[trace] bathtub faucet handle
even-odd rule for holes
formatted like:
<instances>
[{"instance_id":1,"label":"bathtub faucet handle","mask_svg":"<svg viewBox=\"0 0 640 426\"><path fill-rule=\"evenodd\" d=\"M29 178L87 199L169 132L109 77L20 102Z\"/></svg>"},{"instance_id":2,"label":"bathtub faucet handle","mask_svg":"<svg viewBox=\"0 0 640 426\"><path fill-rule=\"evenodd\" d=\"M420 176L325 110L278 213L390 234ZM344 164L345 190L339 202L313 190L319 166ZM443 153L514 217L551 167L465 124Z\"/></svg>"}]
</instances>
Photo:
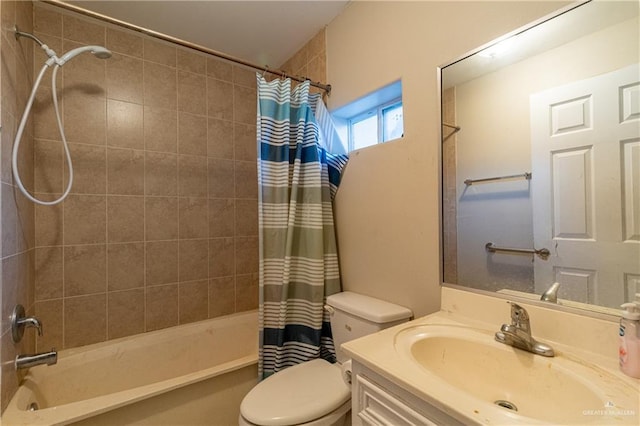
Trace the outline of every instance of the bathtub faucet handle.
<instances>
[{"instance_id":1,"label":"bathtub faucet handle","mask_svg":"<svg viewBox=\"0 0 640 426\"><path fill-rule=\"evenodd\" d=\"M12 336L14 343L18 343L22 338L24 333L24 329L33 327L37 329L39 337L42 335L42 324L37 318L33 317L26 317L24 307L19 304L15 306L10 318L12 331Z\"/></svg>"}]
</instances>

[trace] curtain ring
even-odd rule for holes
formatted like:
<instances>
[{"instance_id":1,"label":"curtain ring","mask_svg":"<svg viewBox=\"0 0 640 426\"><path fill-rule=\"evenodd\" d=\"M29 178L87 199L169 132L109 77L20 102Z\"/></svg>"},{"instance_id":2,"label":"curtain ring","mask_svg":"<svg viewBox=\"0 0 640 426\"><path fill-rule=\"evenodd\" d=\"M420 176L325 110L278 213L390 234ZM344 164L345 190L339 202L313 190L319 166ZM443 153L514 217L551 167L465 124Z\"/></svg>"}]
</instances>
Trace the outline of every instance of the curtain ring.
<instances>
[{"instance_id":1,"label":"curtain ring","mask_svg":"<svg viewBox=\"0 0 640 426\"><path fill-rule=\"evenodd\" d=\"M265 65L264 70L263 68L262 78L264 78L266 73L267 73L269 68L268 65Z\"/></svg>"}]
</instances>

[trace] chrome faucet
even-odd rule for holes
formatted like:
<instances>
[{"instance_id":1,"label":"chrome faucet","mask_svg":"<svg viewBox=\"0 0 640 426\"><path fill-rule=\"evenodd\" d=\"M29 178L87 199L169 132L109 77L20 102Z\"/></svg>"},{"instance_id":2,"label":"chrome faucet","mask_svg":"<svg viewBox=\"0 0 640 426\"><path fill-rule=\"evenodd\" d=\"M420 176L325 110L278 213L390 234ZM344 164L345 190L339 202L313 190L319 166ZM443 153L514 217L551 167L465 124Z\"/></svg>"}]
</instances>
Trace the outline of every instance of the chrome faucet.
<instances>
[{"instance_id":1,"label":"chrome faucet","mask_svg":"<svg viewBox=\"0 0 640 426\"><path fill-rule=\"evenodd\" d=\"M12 330L12 338L14 343L20 342L23 336L25 328L36 328L39 336L43 335L42 334L42 326L40 322L37 318L33 317L25 317L25 310L23 306L17 303L10 317L10 321Z\"/></svg>"},{"instance_id":2,"label":"chrome faucet","mask_svg":"<svg viewBox=\"0 0 640 426\"><path fill-rule=\"evenodd\" d=\"M20 355L16 356L15 362L15 366L16 370L21 369L29 368L35 366L44 364L48 365L52 365L57 363L57 351L53 347L51 351L37 354L30 354Z\"/></svg>"},{"instance_id":3,"label":"chrome faucet","mask_svg":"<svg viewBox=\"0 0 640 426\"><path fill-rule=\"evenodd\" d=\"M511 324L503 324L498 332L495 333L495 340L502 343L536 354L549 357L553 357L555 354L553 349L548 345L539 342L534 339L531 334L531 328L528 313L524 308L513 302L508 302L511 306Z\"/></svg>"},{"instance_id":4,"label":"chrome faucet","mask_svg":"<svg viewBox=\"0 0 640 426\"><path fill-rule=\"evenodd\" d=\"M542 294L540 300L549 302L554 303L558 303L557 295L560 284L559 282L555 282Z\"/></svg>"}]
</instances>

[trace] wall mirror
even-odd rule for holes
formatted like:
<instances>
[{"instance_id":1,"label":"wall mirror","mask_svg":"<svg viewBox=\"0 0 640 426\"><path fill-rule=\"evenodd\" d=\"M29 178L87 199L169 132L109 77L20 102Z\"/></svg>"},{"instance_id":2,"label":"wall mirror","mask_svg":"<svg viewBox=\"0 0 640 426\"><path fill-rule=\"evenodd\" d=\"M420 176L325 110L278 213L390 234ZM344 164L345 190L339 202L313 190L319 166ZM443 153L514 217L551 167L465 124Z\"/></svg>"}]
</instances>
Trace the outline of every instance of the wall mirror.
<instances>
[{"instance_id":1,"label":"wall mirror","mask_svg":"<svg viewBox=\"0 0 640 426\"><path fill-rule=\"evenodd\" d=\"M444 283L467 288L538 299L554 282L559 282L559 304L611 313L640 290L640 91L638 2L590 2L568 7L558 13L500 39L441 69L442 99L442 250Z\"/></svg>"}]
</instances>

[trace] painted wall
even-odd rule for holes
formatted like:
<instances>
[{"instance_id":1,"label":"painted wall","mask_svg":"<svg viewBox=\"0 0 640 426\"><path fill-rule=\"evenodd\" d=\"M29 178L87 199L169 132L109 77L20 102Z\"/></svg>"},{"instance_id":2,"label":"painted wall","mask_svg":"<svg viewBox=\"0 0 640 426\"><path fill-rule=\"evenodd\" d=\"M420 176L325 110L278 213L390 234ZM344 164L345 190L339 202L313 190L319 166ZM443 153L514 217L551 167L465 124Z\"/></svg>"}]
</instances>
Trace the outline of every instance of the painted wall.
<instances>
[{"instance_id":1,"label":"painted wall","mask_svg":"<svg viewBox=\"0 0 640 426\"><path fill-rule=\"evenodd\" d=\"M456 90L457 119L464 132L459 132L457 157L458 235L458 283L494 292L502 288L531 292L542 292L550 283L535 283L539 286L534 290L533 264L530 256L487 256L483 249L486 242L492 241L497 245L526 248L533 247L533 218L530 181L522 180L465 187L464 179L516 174L531 171L530 115L529 102L530 95L550 88L602 74L638 62L640 49L638 35L638 18L636 17L531 58L458 86ZM551 65L553 72L548 72Z\"/></svg>"},{"instance_id":2,"label":"painted wall","mask_svg":"<svg viewBox=\"0 0 640 426\"><path fill-rule=\"evenodd\" d=\"M363 149L352 154L336 199L336 216L343 283L344 288L387 300L409 307L418 316L438 310L440 306L439 150L439 89L436 69L475 48L562 7L566 2L356 2L351 3L327 28L327 55L328 81L333 88L329 101L330 108L335 109L397 79L402 78L405 134L402 140Z\"/></svg>"}]
</instances>

